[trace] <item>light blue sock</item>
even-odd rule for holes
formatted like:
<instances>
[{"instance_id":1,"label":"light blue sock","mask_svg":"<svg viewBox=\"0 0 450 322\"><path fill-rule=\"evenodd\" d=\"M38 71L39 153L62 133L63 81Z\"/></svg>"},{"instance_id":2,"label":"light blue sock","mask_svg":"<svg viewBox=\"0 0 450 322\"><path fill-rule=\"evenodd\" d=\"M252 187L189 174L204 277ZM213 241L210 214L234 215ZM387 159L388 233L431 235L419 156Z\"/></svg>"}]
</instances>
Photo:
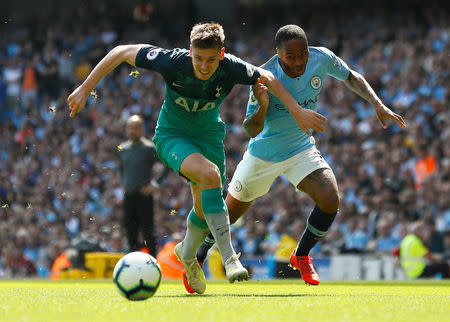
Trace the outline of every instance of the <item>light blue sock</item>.
<instances>
[{"instance_id":1,"label":"light blue sock","mask_svg":"<svg viewBox=\"0 0 450 322\"><path fill-rule=\"evenodd\" d=\"M223 263L232 256L235 252L231 244L230 225L229 217L227 207L222 196L222 188L210 189L202 190L201 194L202 208L206 222L207 222L210 230L214 237L222 257Z\"/></svg>"}]
</instances>

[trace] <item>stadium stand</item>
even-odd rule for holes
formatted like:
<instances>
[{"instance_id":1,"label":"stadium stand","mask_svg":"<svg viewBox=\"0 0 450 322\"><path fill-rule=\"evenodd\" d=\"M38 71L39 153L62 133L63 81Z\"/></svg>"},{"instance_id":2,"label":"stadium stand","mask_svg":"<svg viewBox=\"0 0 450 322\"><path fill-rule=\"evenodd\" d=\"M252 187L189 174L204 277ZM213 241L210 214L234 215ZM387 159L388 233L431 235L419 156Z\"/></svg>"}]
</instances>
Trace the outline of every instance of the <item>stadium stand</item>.
<instances>
[{"instance_id":1,"label":"stadium stand","mask_svg":"<svg viewBox=\"0 0 450 322\"><path fill-rule=\"evenodd\" d=\"M193 15L174 20L166 14L152 14L150 21L119 9L109 8L107 16L103 6L97 3L81 5L71 19L49 13L47 19L32 17L5 20L0 29L0 277L50 276L51 264L69 245L71 240L83 233L95 238L103 249L113 252L127 251L122 232L122 193L119 180L117 147L123 139L124 122L132 114L140 114L145 120L146 136L151 138L163 98L163 81L156 73L143 72L135 78L128 75L134 68L125 64L103 80L97 89L98 99L91 97L87 107L75 119L70 119L66 101L69 91L86 76L105 53L119 43L151 43L168 47L186 47ZM366 77L389 107L402 115L408 124L406 132L394 126L383 131L371 107L337 81L328 77L318 110L331 120L327 132L315 136L320 150L336 174L341 194L340 211L330 233L313 251L313 255L325 256L350 253L389 253L399 245L411 222L422 218L429 227L428 246L432 252L449 253L449 245L443 242L444 233L450 229L450 58L450 19L448 11L437 8L371 8L367 6L355 11L343 6L321 7L321 15L307 14L318 8L285 7L273 3L251 7L238 2L234 24L225 24L226 50L259 65L273 55L273 35L280 25L295 23L305 28L311 45L326 46ZM259 199L233 230L234 244L244 257L260 256L272 259L284 234L297 238L313 204L305 194L295 192L283 178L279 178L268 195ZM192 206L188 186L177 174L171 173L162 183L162 190L155 195L155 223L159 250L170 240L172 235L184 230L186 216ZM238 86L220 109L228 131L225 143L227 156L227 174L230 179L249 141L241 127L248 97L248 87Z\"/></svg>"}]
</instances>

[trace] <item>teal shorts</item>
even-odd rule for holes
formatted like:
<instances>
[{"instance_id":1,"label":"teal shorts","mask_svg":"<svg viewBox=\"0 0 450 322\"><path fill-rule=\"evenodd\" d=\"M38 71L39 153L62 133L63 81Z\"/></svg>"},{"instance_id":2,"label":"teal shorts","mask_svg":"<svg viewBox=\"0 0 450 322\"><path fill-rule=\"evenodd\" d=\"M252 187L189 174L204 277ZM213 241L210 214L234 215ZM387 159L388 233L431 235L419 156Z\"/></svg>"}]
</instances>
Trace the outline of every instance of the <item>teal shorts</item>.
<instances>
[{"instance_id":1,"label":"teal shorts","mask_svg":"<svg viewBox=\"0 0 450 322\"><path fill-rule=\"evenodd\" d=\"M186 157L194 153L199 153L212 162L218 167L221 174L222 182L223 186L225 184L226 178L225 154L223 141L222 137L217 140L204 140L187 136L180 133L176 133L161 131L157 131L153 139L159 158L167 165L189 181L192 181L180 172L181 164Z\"/></svg>"}]
</instances>

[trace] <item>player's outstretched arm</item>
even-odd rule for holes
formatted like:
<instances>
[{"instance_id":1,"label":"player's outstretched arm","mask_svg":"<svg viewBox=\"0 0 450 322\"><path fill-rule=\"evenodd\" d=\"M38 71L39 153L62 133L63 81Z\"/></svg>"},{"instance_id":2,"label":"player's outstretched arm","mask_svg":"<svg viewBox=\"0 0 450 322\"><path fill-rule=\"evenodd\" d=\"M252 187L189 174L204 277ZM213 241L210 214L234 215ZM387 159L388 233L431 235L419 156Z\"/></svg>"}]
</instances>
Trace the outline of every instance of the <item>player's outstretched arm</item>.
<instances>
[{"instance_id":1,"label":"player's outstretched arm","mask_svg":"<svg viewBox=\"0 0 450 322\"><path fill-rule=\"evenodd\" d=\"M85 81L70 94L68 98L70 113L71 118L82 110L90 93L102 78L124 61L134 66L135 66L135 59L138 52L144 45L121 45L114 48L99 62L88 76Z\"/></svg>"},{"instance_id":2,"label":"player's outstretched arm","mask_svg":"<svg viewBox=\"0 0 450 322\"><path fill-rule=\"evenodd\" d=\"M307 109L300 107L281 82L269 71L263 69L259 69L261 76L262 81L269 86L277 97L282 101L285 106L293 116L297 122L300 128L304 131L310 136L312 135L309 129L312 129L319 132L323 132L325 129L325 124L328 120L326 117L312 110Z\"/></svg>"},{"instance_id":3,"label":"player's outstretched arm","mask_svg":"<svg viewBox=\"0 0 450 322\"><path fill-rule=\"evenodd\" d=\"M378 118L383 127L383 128L387 128L385 119L391 119L401 126L401 128L405 128L406 124L401 116L393 112L387 107L383 103L362 75L351 69L349 75L345 82L346 86L361 97L367 101L372 104L375 109Z\"/></svg>"},{"instance_id":4,"label":"player's outstretched arm","mask_svg":"<svg viewBox=\"0 0 450 322\"><path fill-rule=\"evenodd\" d=\"M243 126L250 138L254 138L262 131L264 127L264 123L267 111L269 104L269 100L268 89L259 78L257 82L252 88L251 100L256 99L259 104L253 112L244 119ZM248 103L256 104L256 102L250 102Z\"/></svg>"}]
</instances>

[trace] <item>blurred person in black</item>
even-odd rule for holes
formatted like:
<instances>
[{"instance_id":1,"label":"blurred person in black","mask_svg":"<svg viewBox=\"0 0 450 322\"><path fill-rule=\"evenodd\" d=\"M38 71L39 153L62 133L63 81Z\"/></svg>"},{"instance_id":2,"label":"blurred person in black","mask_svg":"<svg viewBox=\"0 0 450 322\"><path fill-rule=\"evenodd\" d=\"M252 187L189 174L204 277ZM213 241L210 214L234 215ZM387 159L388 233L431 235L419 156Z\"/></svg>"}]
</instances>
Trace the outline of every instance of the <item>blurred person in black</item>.
<instances>
[{"instance_id":1,"label":"blurred person in black","mask_svg":"<svg viewBox=\"0 0 450 322\"><path fill-rule=\"evenodd\" d=\"M142 250L143 251L148 251L151 255L156 256L156 245L154 231L154 210L153 193L159 186L159 184L162 180L164 173L156 181L151 179L153 166L158 160L155 147L152 141L147 139L143 136L144 132L143 121L141 117L137 115L133 115L127 119L126 128L126 135L128 140L119 145L119 151L121 163L120 165L122 184L124 191L124 214L123 221L130 251ZM142 242L139 241L139 232L141 232L143 238Z\"/></svg>"}]
</instances>

